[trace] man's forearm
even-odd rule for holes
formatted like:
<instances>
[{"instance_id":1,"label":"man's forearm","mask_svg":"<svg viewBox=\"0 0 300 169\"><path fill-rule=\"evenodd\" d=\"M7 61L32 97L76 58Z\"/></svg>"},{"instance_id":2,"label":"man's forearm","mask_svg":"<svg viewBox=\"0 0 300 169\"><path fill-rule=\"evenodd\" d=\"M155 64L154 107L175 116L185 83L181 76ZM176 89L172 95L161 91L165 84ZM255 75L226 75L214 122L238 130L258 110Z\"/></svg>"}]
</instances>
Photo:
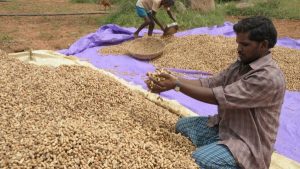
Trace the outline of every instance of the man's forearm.
<instances>
[{"instance_id":1,"label":"man's forearm","mask_svg":"<svg viewBox=\"0 0 300 169\"><path fill-rule=\"evenodd\" d=\"M212 89L210 88L203 87L202 88L201 83L199 80L195 81L189 81L184 79L180 79L179 78L178 83L179 81L180 91L186 95L198 100L208 103L217 105L218 103L216 99Z\"/></svg>"},{"instance_id":2,"label":"man's forearm","mask_svg":"<svg viewBox=\"0 0 300 169\"><path fill-rule=\"evenodd\" d=\"M153 19L158 26L163 30L164 30L164 27L162 25L154 15L153 17L152 15Z\"/></svg>"},{"instance_id":3,"label":"man's forearm","mask_svg":"<svg viewBox=\"0 0 300 169\"><path fill-rule=\"evenodd\" d=\"M171 12L171 11L168 10L167 12L170 18L175 22L176 22L176 21Z\"/></svg>"},{"instance_id":4,"label":"man's forearm","mask_svg":"<svg viewBox=\"0 0 300 169\"><path fill-rule=\"evenodd\" d=\"M177 78L179 79L181 83L187 83L191 85L201 87L202 85L201 81L199 79L195 80L191 80L182 78Z\"/></svg>"},{"instance_id":5,"label":"man's forearm","mask_svg":"<svg viewBox=\"0 0 300 169\"><path fill-rule=\"evenodd\" d=\"M161 23L160 23L156 17L156 12L154 11L153 10L150 16L159 27L163 30L164 30L164 28Z\"/></svg>"}]
</instances>

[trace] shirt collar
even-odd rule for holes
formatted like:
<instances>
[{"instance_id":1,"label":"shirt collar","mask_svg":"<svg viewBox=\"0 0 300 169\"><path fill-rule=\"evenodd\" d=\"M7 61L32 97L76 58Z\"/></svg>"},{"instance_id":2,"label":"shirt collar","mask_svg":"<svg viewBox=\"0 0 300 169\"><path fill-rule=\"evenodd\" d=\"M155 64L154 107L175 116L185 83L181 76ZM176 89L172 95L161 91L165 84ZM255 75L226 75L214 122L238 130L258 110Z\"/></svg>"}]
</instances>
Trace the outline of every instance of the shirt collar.
<instances>
[{"instance_id":1,"label":"shirt collar","mask_svg":"<svg viewBox=\"0 0 300 169\"><path fill-rule=\"evenodd\" d=\"M257 69L264 66L265 65L266 65L272 61L272 57L271 53L268 54L250 63L249 66L253 69Z\"/></svg>"}]
</instances>

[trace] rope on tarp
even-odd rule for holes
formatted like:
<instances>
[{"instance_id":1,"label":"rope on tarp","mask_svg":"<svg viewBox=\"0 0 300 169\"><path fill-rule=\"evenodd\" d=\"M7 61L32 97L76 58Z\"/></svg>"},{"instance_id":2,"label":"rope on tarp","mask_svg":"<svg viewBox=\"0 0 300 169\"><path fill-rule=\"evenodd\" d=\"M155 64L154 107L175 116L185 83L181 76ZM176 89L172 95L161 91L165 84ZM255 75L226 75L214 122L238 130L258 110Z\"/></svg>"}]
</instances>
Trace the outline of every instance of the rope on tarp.
<instances>
[{"instance_id":1,"label":"rope on tarp","mask_svg":"<svg viewBox=\"0 0 300 169\"><path fill-rule=\"evenodd\" d=\"M72 15L89 15L104 14L109 14L109 12L103 11L98 11L100 12L95 12L79 13L52 13L36 14L0 14L0 18L2 16L57 16Z\"/></svg>"}]
</instances>

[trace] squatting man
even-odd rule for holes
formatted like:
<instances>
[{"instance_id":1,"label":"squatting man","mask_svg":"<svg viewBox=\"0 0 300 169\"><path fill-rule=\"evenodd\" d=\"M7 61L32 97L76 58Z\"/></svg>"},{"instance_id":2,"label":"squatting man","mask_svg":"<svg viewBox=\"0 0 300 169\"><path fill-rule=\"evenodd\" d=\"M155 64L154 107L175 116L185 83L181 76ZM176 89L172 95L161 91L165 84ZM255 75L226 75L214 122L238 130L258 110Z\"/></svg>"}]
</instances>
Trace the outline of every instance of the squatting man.
<instances>
[{"instance_id":1,"label":"squatting man","mask_svg":"<svg viewBox=\"0 0 300 169\"><path fill-rule=\"evenodd\" d=\"M279 124L279 117L283 101L285 90L285 79L282 72L272 57L270 49L274 47L277 41L277 32L271 20L265 17L258 16L242 19L232 27L236 34L237 51L238 59L226 69L213 77L196 80L189 80L165 73L160 73L158 76L166 80L158 81L148 75L149 79L145 81L152 92L159 93L173 89L193 98L206 103L214 104L218 106L218 114L211 117L203 117L201 116L180 118L176 125L176 131L189 138L197 148L192 154L192 156L201 169L236 169L240 168L251 169L268 169L270 164Z\"/></svg>"}]
</instances>

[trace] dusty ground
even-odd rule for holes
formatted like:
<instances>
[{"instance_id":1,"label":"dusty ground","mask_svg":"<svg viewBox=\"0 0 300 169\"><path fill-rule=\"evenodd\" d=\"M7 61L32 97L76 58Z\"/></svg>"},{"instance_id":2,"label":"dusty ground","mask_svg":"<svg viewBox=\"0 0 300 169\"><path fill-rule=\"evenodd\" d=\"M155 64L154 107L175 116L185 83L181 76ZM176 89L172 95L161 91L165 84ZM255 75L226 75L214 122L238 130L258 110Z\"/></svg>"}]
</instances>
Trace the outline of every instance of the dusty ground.
<instances>
[{"instance_id":1,"label":"dusty ground","mask_svg":"<svg viewBox=\"0 0 300 169\"><path fill-rule=\"evenodd\" d=\"M35 49L48 49L55 50L67 48L68 46L81 37L89 33L96 31L100 26L98 21L101 19L102 15L84 15L82 16L62 16L34 17L0 17L0 49L4 50L7 52L15 52L30 48ZM16 0L9 2L0 2L0 14L25 13L59 13L82 12L92 12L101 10L102 8L94 4L75 4L69 3L69 0ZM279 32L279 36L283 37L287 36L299 39L300 37L300 20L275 20L274 22L276 25ZM239 20L235 17L228 17L227 20L234 21Z\"/></svg>"},{"instance_id":2,"label":"dusty ground","mask_svg":"<svg viewBox=\"0 0 300 169\"><path fill-rule=\"evenodd\" d=\"M277 29L280 38L281 37L289 37L297 39L300 39L300 20L296 20L278 19L274 19L273 22L275 25ZM228 17L227 15L226 20L233 22L236 22L241 19L241 17L229 16Z\"/></svg>"},{"instance_id":3,"label":"dusty ground","mask_svg":"<svg viewBox=\"0 0 300 169\"><path fill-rule=\"evenodd\" d=\"M27 48L38 49L50 49L54 50L66 48L76 40L81 37L89 33L96 31L100 26L97 22L103 16L99 15L80 15L78 16L50 16L36 17L38 16L30 17L0 17L0 48L7 52L11 52L23 50ZM38 4L36 0L18 0L11 2L0 2L0 14L29 13L64 13L87 12L93 12L101 10L100 6L93 4L73 4L68 2L68 0L38 0Z\"/></svg>"}]
</instances>

